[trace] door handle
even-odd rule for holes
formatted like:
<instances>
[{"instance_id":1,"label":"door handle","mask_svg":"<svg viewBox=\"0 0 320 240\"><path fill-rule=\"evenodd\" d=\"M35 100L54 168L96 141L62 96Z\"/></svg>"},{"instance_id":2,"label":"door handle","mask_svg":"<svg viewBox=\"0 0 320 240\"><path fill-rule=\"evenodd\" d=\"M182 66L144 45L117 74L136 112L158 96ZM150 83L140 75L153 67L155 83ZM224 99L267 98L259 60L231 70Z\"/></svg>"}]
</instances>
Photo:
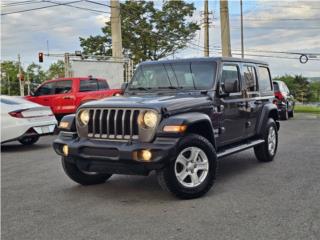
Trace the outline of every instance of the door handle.
<instances>
[{"instance_id":1,"label":"door handle","mask_svg":"<svg viewBox=\"0 0 320 240\"><path fill-rule=\"evenodd\" d=\"M262 103L262 101L258 100L253 103L257 105L263 104Z\"/></svg>"},{"instance_id":2,"label":"door handle","mask_svg":"<svg viewBox=\"0 0 320 240\"><path fill-rule=\"evenodd\" d=\"M63 99L72 99L72 97L68 96L64 96Z\"/></svg>"},{"instance_id":3,"label":"door handle","mask_svg":"<svg viewBox=\"0 0 320 240\"><path fill-rule=\"evenodd\" d=\"M49 99L47 98L42 99L45 101L49 101Z\"/></svg>"}]
</instances>

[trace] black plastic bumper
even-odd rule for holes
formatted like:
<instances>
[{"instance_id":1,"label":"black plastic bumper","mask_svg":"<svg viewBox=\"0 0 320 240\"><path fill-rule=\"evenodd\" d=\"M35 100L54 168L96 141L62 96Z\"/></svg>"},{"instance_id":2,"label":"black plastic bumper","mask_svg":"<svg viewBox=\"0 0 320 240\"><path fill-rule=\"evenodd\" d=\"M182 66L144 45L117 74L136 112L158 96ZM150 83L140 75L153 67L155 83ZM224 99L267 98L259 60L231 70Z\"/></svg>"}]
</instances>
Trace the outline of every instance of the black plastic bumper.
<instances>
[{"instance_id":1,"label":"black plastic bumper","mask_svg":"<svg viewBox=\"0 0 320 240\"><path fill-rule=\"evenodd\" d=\"M170 160L175 155L178 138L157 138L151 143L132 142L101 140L86 139L78 138L76 134L60 132L58 139L54 141L53 146L56 153L64 157L68 161L75 163L81 170L92 172L126 174L130 174L147 175L150 171L163 168ZM152 152L152 158L148 161L143 161L138 159L134 159L134 153L140 150L148 150ZM67 157L63 156L62 149L63 145L68 145L69 149L69 153Z\"/></svg>"}]
</instances>

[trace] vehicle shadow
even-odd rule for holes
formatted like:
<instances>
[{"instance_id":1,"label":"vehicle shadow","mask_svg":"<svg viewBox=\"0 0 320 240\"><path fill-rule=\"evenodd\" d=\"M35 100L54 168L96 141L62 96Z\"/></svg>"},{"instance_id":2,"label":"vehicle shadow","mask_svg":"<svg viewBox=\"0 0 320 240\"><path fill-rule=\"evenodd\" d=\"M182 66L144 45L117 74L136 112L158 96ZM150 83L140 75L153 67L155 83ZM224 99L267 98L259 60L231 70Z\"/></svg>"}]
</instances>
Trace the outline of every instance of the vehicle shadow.
<instances>
[{"instance_id":1,"label":"vehicle shadow","mask_svg":"<svg viewBox=\"0 0 320 240\"><path fill-rule=\"evenodd\" d=\"M45 148L47 148L51 146L51 144L41 144L37 143L33 145L23 145L19 143L6 143L1 145L1 152L26 152L38 150Z\"/></svg>"},{"instance_id":2,"label":"vehicle shadow","mask_svg":"<svg viewBox=\"0 0 320 240\"><path fill-rule=\"evenodd\" d=\"M89 187L85 186L75 185L68 189L68 192L72 195L82 195L90 196L94 198L101 198L105 200L112 201L114 200L119 202L124 205L129 204L137 204L154 202L159 203L169 201L180 201L162 189L158 184L156 175L153 171L148 177L140 176L132 176L114 175L104 184ZM237 176L245 174L249 171L262 166L256 160L252 152L246 152L223 158L219 162L219 167L217 179L215 185L215 189L209 192L205 197L211 197L225 191L224 187L226 182L230 181Z\"/></svg>"}]
</instances>

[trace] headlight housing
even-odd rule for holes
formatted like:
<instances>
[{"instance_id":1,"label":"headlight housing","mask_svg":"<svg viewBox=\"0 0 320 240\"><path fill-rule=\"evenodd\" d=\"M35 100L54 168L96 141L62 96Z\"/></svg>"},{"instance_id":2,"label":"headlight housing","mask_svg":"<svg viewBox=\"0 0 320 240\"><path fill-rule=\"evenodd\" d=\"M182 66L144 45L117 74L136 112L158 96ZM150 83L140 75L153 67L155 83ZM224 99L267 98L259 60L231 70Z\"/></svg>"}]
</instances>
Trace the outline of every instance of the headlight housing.
<instances>
[{"instance_id":1,"label":"headlight housing","mask_svg":"<svg viewBox=\"0 0 320 240\"><path fill-rule=\"evenodd\" d=\"M83 110L81 110L78 116L79 116L78 118L81 125L86 126L88 123L90 118L89 111L90 110L85 109Z\"/></svg>"},{"instance_id":2,"label":"headlight housing","mask_svg":"<svg viewBox=\"0 0 320 240\"><path fill-rule=\"evenodd\" d=\"M155 128L157 124L158 120L158 116L156 112L149 110L147 110L142 114L139 123L146 128Z\"/></svg>"}]
</instances>

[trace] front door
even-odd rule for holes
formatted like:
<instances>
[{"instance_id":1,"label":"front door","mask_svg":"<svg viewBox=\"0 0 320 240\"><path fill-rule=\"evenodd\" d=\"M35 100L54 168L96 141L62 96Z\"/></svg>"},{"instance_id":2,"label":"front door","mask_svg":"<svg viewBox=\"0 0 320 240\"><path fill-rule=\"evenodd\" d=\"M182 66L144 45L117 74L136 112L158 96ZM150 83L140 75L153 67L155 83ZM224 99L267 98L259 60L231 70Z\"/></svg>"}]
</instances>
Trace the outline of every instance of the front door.
<instances>
[{"instance_id":1,"label":"front door","mask_svg":"<svg viewBox=\"0 0 320 240\"><path fill-rule=\"evenodd\" d=\"M221 133L217 140L219 145L224 145L233 143L243 139L245 128L246 117L244 97L241 90L242 86L240 79L240 65L236 63L224 63L221 73L220 88L220 104L219 108L222 113L222 121L220 129Z\"/></svg>"},{"instance_id":2,"label":"front door","mask_svg":"<svg viewBox=\"0 0 320 240\"><path fill-rule=\"evenodd\" d=\"M75 112L75 101L76 101L74 92L73 91L74 87L72 86L74 81L70 80L57 80L59 81L55 81L55 88L53 102L52 101L54 112L57 114L66 114Z\"/></svg>"}]
</instances>

